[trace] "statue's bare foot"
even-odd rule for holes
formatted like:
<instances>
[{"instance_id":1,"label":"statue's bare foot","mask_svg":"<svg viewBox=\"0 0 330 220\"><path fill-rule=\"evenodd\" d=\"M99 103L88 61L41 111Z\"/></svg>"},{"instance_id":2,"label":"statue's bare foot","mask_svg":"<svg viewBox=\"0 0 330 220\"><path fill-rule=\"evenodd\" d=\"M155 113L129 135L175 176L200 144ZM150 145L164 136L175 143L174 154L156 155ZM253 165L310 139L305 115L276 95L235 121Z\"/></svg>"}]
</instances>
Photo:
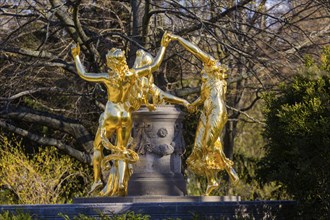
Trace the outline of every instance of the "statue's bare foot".
<instances>
[{"instance_id":1,"label":"statue's bare foot","mask_svg":"<svg viewBox=\"0 0 330 220\"><path fill-rule=\"evenodd\" d=\"M93 183L92 187L91 188L91 189L88 194L92 194L93 193L98 189L100 189L103 185L102 181L100 180L98 181Z\"/></svg>"},{"instance_id":2,"label":"statue's bare foot","mask_svg":"<svg viewBox=\"0 0 330 220\"><path fill-rule=\"evenodd\" d=\"M125 189L125 185L122 183L119 184L119 189Z\"/></svg>"},{"instance_id":3,"label":"statue's bare foot","mask_svg":"<svg viewBox=\"0 0 330 220\"><path fill-rule=\"evenodd\" d=\"M209 196L213 190L217 189L219 186L219 184L218 183L214 183L212 184L208 184L206 191L204 195L205 196Z\"/></svg>"}]
</instances>

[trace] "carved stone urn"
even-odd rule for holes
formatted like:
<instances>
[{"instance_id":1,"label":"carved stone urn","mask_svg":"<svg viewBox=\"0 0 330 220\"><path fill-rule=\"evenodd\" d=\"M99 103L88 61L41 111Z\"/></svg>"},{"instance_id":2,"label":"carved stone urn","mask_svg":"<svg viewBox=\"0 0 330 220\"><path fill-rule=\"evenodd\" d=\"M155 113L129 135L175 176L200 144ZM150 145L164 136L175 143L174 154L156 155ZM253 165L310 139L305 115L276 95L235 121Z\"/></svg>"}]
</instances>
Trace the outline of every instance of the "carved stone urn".
<instances>
[{"instance_id":1,"label":"carved stone urn","mask_svg":"<svg viewBox=\"0 0 330 220\"><path fill-rule=\"evenodd\" d=\"M182 121L184 116L183 112L173 105L158 106L156 111L149 111L145 106L133 114L133 119L134 123L133 132L133 141L132 146L139 155L139 161L132 165L134 172L129 181L128 186L128 196L151 196L155 195L178 196L186 195L186 186L185 181L181 172L181 156L184 152L185 144L182 133Z\"/></svg>"}]
</instances>

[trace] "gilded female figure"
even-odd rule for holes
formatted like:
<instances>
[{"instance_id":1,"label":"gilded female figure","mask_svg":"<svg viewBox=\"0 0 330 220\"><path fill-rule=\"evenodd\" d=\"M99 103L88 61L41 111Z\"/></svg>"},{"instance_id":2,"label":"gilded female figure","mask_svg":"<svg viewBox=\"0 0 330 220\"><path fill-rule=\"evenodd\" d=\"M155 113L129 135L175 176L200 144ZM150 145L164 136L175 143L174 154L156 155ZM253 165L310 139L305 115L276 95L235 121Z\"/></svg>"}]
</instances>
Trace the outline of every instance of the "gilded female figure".
<instances>
[{"instance_id":1,"label":"gilded female figure","mask_svg":"<svg viewBox=\"0 0 330 220\"><path fill-rule=\"evenodd\" d=\"M225 96L227 88L226 77L226 70L216 59L202 51L202 50L193 44L178 36L171 34L170 35L171 40L177 40L182 46L193 54L203 62L202 79L201 93L199 98L192 103L188 108L192 111L196 110L198 105L203 105L203 107L197 129L195 139L193 151L187 160L188 169L199 175L202 175L207 177L208 184L205 195L209 195L213 190L219 188L219 182L217 179L218 172L225 169L233 182L237 182L239 179L234 169L232 168L233 162L225 156L220 139L221 134L225 124L228 120L225 102Z\"/></svg>"}]
</instances>

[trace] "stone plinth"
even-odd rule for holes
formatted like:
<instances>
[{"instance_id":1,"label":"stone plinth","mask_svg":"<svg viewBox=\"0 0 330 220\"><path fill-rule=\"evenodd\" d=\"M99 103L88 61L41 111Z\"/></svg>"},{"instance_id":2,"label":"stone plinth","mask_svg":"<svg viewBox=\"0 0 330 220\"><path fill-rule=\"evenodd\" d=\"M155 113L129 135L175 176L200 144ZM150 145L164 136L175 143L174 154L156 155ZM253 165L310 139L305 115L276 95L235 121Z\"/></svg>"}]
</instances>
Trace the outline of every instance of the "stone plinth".
<instances>
[{"instance_id":1,"label":"stone plinth","mask_svg":"<svg viewBox=\"0 0 330 220\"><path fill-rule=\"evenodd\" d=\"M157 110L150 112L145 106L133 114L133 119L134 123L133 132L133 147L139 155L139 161L133 165L134 172L129 181L128 186L128 196L156 195L179 196L186 195L186 185L181 170L181 156L185 150L185 145L182 133L182 122L184 115L178 108L172 105L166 105L164 106L157 106Z\"/></svg>"},{"instance_id":2,"label":"stone plinth","mask_svg":"<svg viewBox=\"0 0 330 220\"><path fill-rule=\"evenodd\" d=\"M182 196L186 194L186 183L184 179L182 174L168 173L133 173L130 179L128 186L128 195L133 196L146 196L159 195L178 196Z\"/></svg>"}]
</instances>

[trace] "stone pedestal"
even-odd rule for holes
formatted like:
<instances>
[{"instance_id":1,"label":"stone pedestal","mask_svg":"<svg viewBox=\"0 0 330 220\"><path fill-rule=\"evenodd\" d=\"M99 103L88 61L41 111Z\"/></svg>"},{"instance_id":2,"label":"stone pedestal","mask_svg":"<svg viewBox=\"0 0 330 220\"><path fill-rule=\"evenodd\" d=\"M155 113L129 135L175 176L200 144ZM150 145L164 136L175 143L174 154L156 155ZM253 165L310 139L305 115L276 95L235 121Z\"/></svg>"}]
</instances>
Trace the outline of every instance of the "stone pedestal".
<instances>
[{"instance_id":1,"label":"stone pedestal","mask_svg":"<svg viewBox=\"0 0 330 220\"><path fill-rule=\"evenodd\" d=\"M181 170L181 156L184 151L185 145L182 134L182 120L185 114L173 105L166 105L164 106L158 106L156 111L150 112L146 107L142 107L139 111L133 113L133 119L134 123L133 132L133 147L139 155L139 161L133 165L134 172L129 181L128 186L128 196L156 195L179 196L186 195L186 185Z\"/></svg>"},{"instance_id":2,"label":"stone pedestal","mask_svg":"<svg viewBox=\"0 0 330 220\"><path fill-rule=\"evenodd\" d=\"M112 197L82 198L76 199L73 204L43 205L0 205L0 212L8 211L12 213L30 213L33 219L39 219L64 220L59 214L65 215L71 219L79 219L79 215L83 214L92 218L99 219L103 216L113 217L115 215L123 215L128 212L133 212L136 214L149 215L151 220L174 219L190 220L193 219L226 219L230 220L241 219L276 219L280 220L293 219L300 219L297 214L297 202L293 201L227 201L221 197L191 197L187 196L181 197L159 197L156 196L152 197Z\"/></svg>"}]
</instances>

